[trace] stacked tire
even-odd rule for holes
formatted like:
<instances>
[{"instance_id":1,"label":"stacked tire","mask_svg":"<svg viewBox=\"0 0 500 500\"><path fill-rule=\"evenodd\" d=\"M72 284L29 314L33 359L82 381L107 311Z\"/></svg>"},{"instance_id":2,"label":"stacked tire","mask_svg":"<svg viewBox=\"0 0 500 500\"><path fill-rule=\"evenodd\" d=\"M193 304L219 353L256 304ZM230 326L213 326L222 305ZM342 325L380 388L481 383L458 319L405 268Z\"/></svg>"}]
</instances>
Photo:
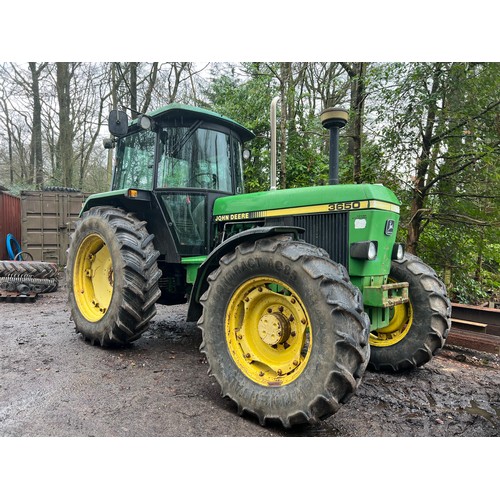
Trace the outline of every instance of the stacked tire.
<instances>
[{"instance_id":1,"label":"stacked tire","mask_svg":"<svg viewBox=\"0 0 500 500\"><path fill-rule=\"evenodd\" d=\"M11 260L7 261L0 261L0 289L8 292L29 293L48 293L56 291L58 286L58 274L59 272L57 264L48 262L38 261L20 261Z\"/></svg>"}]
</instances>

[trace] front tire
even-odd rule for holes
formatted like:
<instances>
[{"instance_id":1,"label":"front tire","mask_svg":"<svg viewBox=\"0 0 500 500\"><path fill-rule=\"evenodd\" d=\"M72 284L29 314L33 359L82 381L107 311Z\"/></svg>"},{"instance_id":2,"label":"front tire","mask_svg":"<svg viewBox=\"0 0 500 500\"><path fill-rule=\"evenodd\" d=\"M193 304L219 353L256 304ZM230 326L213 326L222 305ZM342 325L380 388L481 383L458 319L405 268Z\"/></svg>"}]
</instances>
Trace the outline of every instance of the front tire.
<instances>
[{"instance_id":1,"label":"front tire","mask_svg":"<svg viewBox=\"0 0 500 500\"><path fill-rule=\"evenodd\" d=\"M368 329L369 325L368 317L363 311L361 294L349 281L345 268L331 261L325 252L307 243L292 240L290 236L279 236L241 244L233 252L222 257L219 267L209 277L209 288L201 298L203 313L198 323L203 333L203 340L200 350L206 355L210 368L209 373L215 377L221 387L222 394L235 402L240 415L247 412L256 416L262 426L276 420L287 428L297 424L316 422L333 414L350 398L359 385L369 359Z\"/></svg>"},{"instance_id":2,"label":"front tire","mask_svg":"<svg viewBox=\"0 0 500 500\"><path fill-rule=\"evenodd\" d=\"M155 303L161 294L158 284L161 273L156 263L159 252L155 250L152 242L154 235L150 235L145 227L146 223L120 209L112 207L94 207L83 214L74 231L69 248L67 270L68 296L73 320L77 331L81 333L86 340L104 346L121 346L137 340L147 328L151 319L156 313Z\"/></svg>"},{"instance_id":3,"label":"front tire","mask_svg":"<svg viewBox=\"0 0 500 500\"><path fill-rule=\"evenodd\" d=\"M444 346L451 324L451 305L444 285L437 276L435 271L414 255L406 253L402 260L392 262L389 280L409 283L409 302L395 306L391 312L391 320L388 326L370 333L371 354L369 368L376 371L397 372L405 371L421 366L429 361Z\"/></svg>"}]
</instances>

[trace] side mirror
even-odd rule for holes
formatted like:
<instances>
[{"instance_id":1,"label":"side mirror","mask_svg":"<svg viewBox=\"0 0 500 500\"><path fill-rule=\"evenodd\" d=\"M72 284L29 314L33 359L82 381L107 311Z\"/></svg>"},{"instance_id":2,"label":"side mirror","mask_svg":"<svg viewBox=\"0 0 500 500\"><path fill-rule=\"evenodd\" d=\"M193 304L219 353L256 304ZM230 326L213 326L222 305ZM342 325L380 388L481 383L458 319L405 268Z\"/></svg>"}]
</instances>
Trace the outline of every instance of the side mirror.
<instances>
[{"instance_id":1,"label":"side mirror","mask_svg":"<svg viewBox=\"0 0 500 500\"><path fill-rule=\"evenodd\" d=\"M108 124L109 132L113 135L118 137L126 135L128 131L128 117L126 112L118 110L112 110L109 115Z\"/></svg>"}]
</instances>

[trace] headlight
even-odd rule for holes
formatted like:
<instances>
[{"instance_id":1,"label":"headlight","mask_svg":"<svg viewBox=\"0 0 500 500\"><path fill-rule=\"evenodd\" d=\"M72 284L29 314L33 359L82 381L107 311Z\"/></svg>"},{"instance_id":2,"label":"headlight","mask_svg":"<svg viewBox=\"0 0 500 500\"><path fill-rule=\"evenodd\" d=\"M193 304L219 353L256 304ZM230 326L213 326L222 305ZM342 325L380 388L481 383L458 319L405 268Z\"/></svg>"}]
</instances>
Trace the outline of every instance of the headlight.
<instances>
[{"instance_id":1,"label":"headlight","mask_svg":"<svg viewBox=\"0 0 500 500\"><path fill-rule=\"evenodd\" d=\"M152 128L152 122L151 118L145 115L139 115L138 119L137 117L137 122L140 127L145 130L148 130Z\"/></svg>"},{"instance_id":2,"label":"headlight","mask_svg":"<svg viewBox=\"0 0 500 500\"><path fill-rule=\"evenodd\" d=\"M403 259L405 251L405 249L404 245L400 243L396 243L393 247L391 258L394 260L399 260Z\"/></svg>"},{"instance_id":3,"label":"headlight","mask_svg":"<svg viewBox=\"0 0 500 500\"><path fill-rule=\"evenodd\" d=\"M377 241L365 241L363 242L352 243L350 247L350 256L355 259L368 260L374 260L377 256Z\"/></svg>"}]
</instances>

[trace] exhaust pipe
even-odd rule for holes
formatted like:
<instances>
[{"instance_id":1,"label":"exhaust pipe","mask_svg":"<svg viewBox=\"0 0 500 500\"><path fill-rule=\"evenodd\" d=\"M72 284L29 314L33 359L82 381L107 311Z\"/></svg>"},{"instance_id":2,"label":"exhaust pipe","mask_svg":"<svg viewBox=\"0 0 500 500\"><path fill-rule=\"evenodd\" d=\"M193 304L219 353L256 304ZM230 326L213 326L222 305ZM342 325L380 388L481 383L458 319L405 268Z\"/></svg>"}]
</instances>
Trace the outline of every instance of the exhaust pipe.
<instances>
[{"instance_id":1,"label":"exhaust pipe","mask_svg":"<svg viewBox=\"0 0 500 500\"><path fill-rule=\"evenodd\" d=\"M329 165L329 184L334 185L339 184L338 174L339 168L338 164L339 144L339 130L345 126L348 120L348 112L343 108L334 107L336 108L328 108L323 111L320 116L322 126L330 131Z\"/></svg>"},{"instance_id":2,"label":"exhaust pipe","mask_svg":"<svg viewBox=\"0 0 500 500\"><path fill-rule=\"evenodd\" d=\"M276 136L277 138L276 123L276 113L277 103L281 98L278 96L272 99L271 104L270 111L271 127L271 159L270 182L270 190L277 190L277 169L276 167L277 155Z\"/></svg>"}]
</instances>

